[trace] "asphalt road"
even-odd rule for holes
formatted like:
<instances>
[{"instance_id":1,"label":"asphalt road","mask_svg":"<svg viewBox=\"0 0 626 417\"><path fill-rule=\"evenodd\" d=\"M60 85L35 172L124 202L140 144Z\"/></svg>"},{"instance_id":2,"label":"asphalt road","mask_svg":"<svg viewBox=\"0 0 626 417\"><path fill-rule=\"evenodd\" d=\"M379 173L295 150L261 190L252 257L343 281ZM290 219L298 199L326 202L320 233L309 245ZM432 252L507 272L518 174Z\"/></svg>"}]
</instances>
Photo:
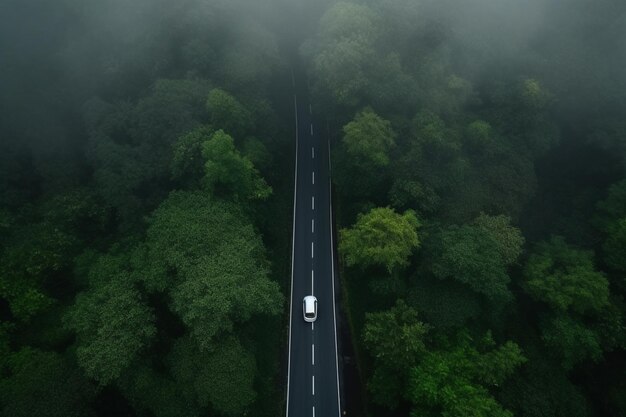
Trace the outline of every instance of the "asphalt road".
<instances>
[{"instance_id":1,"label":"asphalt road","mask_svg":"<svg viewBox=\"0 0 626 417\"><path fill-rule=\"evenodd\" d=\"M292 273L287 400L286 417L340 417L340 404L334 281L333 246L331 228L332 221L330 187L329 143L322 133L322 128L316 124L315 116L309 100L305 81L296 73L294 79L294 106L296 129L296 163L294 205ZM318 298L318 317L314 323L306 323L303 318L302 299L311 293Z\"/></svg>"}]
</instances>

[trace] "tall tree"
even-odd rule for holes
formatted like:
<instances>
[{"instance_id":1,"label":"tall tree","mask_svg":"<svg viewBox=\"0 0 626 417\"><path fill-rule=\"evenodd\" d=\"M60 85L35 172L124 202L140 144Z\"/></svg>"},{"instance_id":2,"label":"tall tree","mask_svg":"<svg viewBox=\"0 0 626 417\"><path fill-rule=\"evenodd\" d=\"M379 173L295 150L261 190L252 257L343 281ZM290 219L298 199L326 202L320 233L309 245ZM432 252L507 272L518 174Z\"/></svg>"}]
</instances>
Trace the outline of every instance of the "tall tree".
<instances>
[{"instance_id":1,"label":"tall tree","mask_svg":"<svg viewBox=\"0 0 626 417\"><path fill-rule=\"evenodd\" d=\"M390 273L395 269L407 265L409 256L419 245L417 230L420 224L414 212L410 211L400 214L388 207L372 209L369 213L360 215L352 228L342 230L339 250L345 257L348 265L357 265L363 267L375 265L382 266Z\"/></svg>"}]
</instances>

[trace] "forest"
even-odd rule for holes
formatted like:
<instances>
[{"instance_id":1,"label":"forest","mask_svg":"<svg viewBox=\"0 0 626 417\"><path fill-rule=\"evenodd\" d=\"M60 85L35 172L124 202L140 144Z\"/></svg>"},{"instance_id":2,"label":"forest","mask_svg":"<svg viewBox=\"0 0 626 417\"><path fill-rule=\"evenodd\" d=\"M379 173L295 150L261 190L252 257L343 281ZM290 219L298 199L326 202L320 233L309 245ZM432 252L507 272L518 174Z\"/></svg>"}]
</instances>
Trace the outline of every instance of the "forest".
<instances>
[{"instance_id":1,"label":"forest","mask_svg":"<svg viewBox=\"0 0 626 417\"><path fill-rule=\"evenodd\" d=\"M334 213L338 237L340 302L347 321L359 372L357 416L530 417L626 416L626 3L619 0L352 0L317 0L0 0L0 416L80 417L284 416L292 231L294 144L291 74L294 66L305 68L313 104L331 144Z\"/></svg>"}]
</instances>

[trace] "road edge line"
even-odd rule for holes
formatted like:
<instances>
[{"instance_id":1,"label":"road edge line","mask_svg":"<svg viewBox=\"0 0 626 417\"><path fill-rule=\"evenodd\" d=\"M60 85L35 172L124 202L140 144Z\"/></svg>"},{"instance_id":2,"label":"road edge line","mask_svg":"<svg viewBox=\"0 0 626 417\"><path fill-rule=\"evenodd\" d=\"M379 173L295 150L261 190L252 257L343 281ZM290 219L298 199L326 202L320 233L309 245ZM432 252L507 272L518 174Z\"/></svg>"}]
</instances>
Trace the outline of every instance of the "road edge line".
<instances>
[{"instance_id":1,"label":"road edge line","mask_svg":"<svg viewBox=\"0 0 626 417\"><path fill-rule=\"evenodd\" d=\"M291 276L291 284L289 313L290 317L289 322L289 340L288 347L289 351L288 356L288 369L287 388L286 411L286 417L289 417L289 404L290 382L290 369L291 351L292 323L293 301L293 290L294 266L295 244L296 209L297 198L298 156L298 144L299 140L298 133L297 99L297 97L294 90L294 103L295 117L296 133L295 137L296 139L295 162L294 185L293 217L292 244ZM293 76L293 70L292 72L292 78Z\"/></svg>"},{"instance_id":2,"label":"road edge line","mask_svg":"<svg viewBox=\"0 0 626 417\"><path fill-rule=\"evenodd\" d=\"M341 417L341 403L339 379L339 370L338 372L339 365L338 356L337 331L336 308L335 281L334 258L333 220L332 209L332 176L330 150L330 139L327 140L328 146L329 179L329 198L330 228L330 233L331 245L330 249L331 261L332 288L333 292L333 312L335 339L336 369L337 394L338 408L338 416Z\"/></svg>"}]
</instances>

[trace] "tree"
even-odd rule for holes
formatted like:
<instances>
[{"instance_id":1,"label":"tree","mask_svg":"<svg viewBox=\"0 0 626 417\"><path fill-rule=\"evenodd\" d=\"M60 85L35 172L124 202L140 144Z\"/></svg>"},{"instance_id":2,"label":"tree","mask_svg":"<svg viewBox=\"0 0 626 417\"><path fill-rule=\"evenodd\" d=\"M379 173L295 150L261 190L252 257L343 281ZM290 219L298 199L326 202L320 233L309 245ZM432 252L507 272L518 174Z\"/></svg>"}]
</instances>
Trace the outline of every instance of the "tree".
<instances>
[{"instance_id":1,"label":"tree","mask_svg":"<svg viewBox=\"0 0 626 417\"><path fill-rule=\"evenodd\" d=\"M172 178L189 185L199 185L201 180L204 175L204 165L206 161L202 154L202 150L204 142L208 141L214 133L214 129L210 126L202 126L178 138L174 145L171 169Z\"/></svg>"},{"instance_id":2,"label":"tree","mask_svg":"<svg viewBox=\"0 0 626 417\"><path fill-rule=\"evenodd\" d=\"M346 106L355 107L362 101L369 84L371 62L376 61L375 41L380 37L381 29L376 14L367 6L344 2L338 2L325 13L320 22L320 34L319 44L314 52L313 65L316 81L315 88L324 95L332 98L337 104Z\"/></svg>"},{"instance_id":3,"label":"tree","mask_svg":"<svg viewBox=\"0 0 626 417\"><path fill-rule=\"evenodd\" d=\"M374 359L374 372L368 383L374 401L390 408L396 407L403 392L406 388L408 374L407 370L414 366L426 349L424 340L429 330L429 326L419 321L417 312L402 300L398 300L395 306L386 311L374 313L366 313L363 339L366 347Z\"/></svg>"},{"instance_id":4,"label":"tree","mask_svg":"<svg viewBox=\"0 0 626 417\"><path fill-rule=\"evenodd\" d=\"M427 414L432 411L439 411L444 417L480 417L512 417L512 413L501 406L490 394L488 387L497 386L514 373L516 369L526 361L519 347L514 342L508 342L494 349L494 343L489 334L482 343L492 350L482 353L469 343L470 339L466 334L460 333L458 343L447 349L428 352L416 367L412 368L408 396L415 408L415 413Z\"/></svg>"},{"instance_id":5,"label":"tree","mask_svg":"<svg viewBox=\"0 0 626 417\"><path fill-rule=\"evenodd\" d=\"M73 306L68 310L64 318L64 323L67 328L76 332L78 345L76 351L79 364L83 367L87 375L99 381L101 385L105 385L118 378L137 356L150 342L156 333L154 312L144 303L140 294L133 286L130 274L124 271L119 270L107 280L78 295ZM104 264L96 264L95 269Z\"/></svg>"},{"instance_id":6,"label":"tree","mask_svg":"<svg viewBox=\"0 0 626 417\"><path fill-rule=\"evenodd\" d=\"M565 415L575 417L586 417L591 415L589 404L580 389L570 381L563 370L546 356L541 345L526 347L525 352L529 359L528 363L522 367L519 373L504 383L498 396L503 405L512 410L515 416L534 417L559 417Z\"/></svg>"},{"instance_id":7,"label":"tree","mask_svg":"<svg viewBox=\"0 0 626 417\"><path fill-rule=\"evenodd\" d=\"M217 129L221 129L227 133L237 138L241 138L251 131L254 125L252 115L242 104L226 91L219 89L214 89L209 92L206 104L206 108L209 115L211 125Z\"/></svg>"},{"instance_id":8,"label":"tree","mask_svg":"<svg viewBox=\"0 0 626 417\"><path fill-rule=\"evenodd\" d=\"M491 125L487 122L482 120L476 120L468 125L466 129L466 135L469 145L478 150L483 150L490 147L493 142L493 134Z\"/></svg>"},{"instance_id":9,"label":"tree","mask_svg":"<svg viewBox=\"0 0 626 417\"><path fill-rule=\"evenodd\" d=\"M73 254L77 251L80 241L60 224L55 224L48 221L35 222L21 227L16 227L12 234L16 237L0 256L0 296L7 300L12 313L17 320L28 320L34 315L48 307L54 302L52 297L42 289L51 274L58 273L69 267Z\"/></svg>"},{"instance_id":10,"label":"tree","mask_svg":"<svg viewBox=\"0 0 626 417\"><path fill-rule=\"evenodd\" d=\"M626 272L626 184L626 180L623 180L609 187L607 198L597 204L597 213L594 219L594 223L601 231L605 233L606 237L602 247L605 261L612 268L621 272Z\"/></svg>"},{"instance_id":11,"label":"tree","mask_svg":"<svg viewBox=\"0 0 626 417\"><path fill-rule=\"evenodd\" d=\"M256 234L249 220L235 204L216 200L204 193L178 191L171 194L152 215L145 242L133 254L132 261L137 279L141 280L149 291L168 293L171 310L179 315L203 349L208 349L218 334L232 331L235 325L246 321L256 314L277 314L281 311L283 299L277 284L268 277L268 266L261 237Z\"/></svg>"},{"instance_id":12,"label":"tree","mask_svg":"<svg viewBox=\"0 0 626 417\"><path fill-rule=\"evenodd\" d=\"M493 216L486 215L483 213L474 220L474 224L479 228L483 230L497 242L501 258L506 265L510 265L516 262L522 251L525 240L518 228L511 226L511 218L503 215Z\"/></svg>"},{"instance_id":13,"label":"tree","mask_svg":"<svg viewBox=\"0 0 626 417\"><path fill-rule=\"evenodd\" d=\"M602 351L599 338L595 331L588 328L578 321L571 318L566 315L557 315L550 319L545 320L541 323L542 333L542 338L548 348L552 350L561 361L561 366L566 370L570 370L575 365L586 359L590 359L596 362L602 357Z\"/></svg>"},{"instance_id":14,"label":"tree","mask_svg":"<svg viewBox=\"0 0 626 417\"><path fill-rule=\"evenodd\" d=\"M454 279L467 285L475 291L487 297L491 302L504 303L511 300L512 296L507 286L510 280L507 274L507 267L515 261L521 252L523 240L519 230L510 225L508 218L501 216L493 217L482 215L473 224L460 226L451 226L441 230L436 234L428 252L431 258L430 269L434 276L440 279Z\"/></svg>"},{"instance_id":15,"label":"tree","mask_svg":"<svg viewBox=\"0 0 626 417\"><path fill-rule=\"evenodd\" d=\"M202 149L202 156L206 159L204 183L210 192L225 196L231 196L236 200L264 200L271 194L272 190L258 172L250 160L246 157L241 155L235 148L233 139L221 130L218 130L208 141L204 142Z\"/></svg>"},{"instance_id":16,"label":"tree","mask_svg":"<svg viewBox=\"0 0 626 417\"><path fill-rule=\"evenodd\" d=\"M255 314L277 315L282 309L282 297L277 283L270 280L261 255L262 244L257 236L220 236L225 241L208 256L199 257L196 264L181 270L183 280L171 293L173 310L178 313L202 348L208 348L219 333L232 331L235 324L247 321Z\"/></svg>"},{"instance_id":17,"label":"tree","mask_svg":"<svg viewBox=\"0 0 626 417\"><path fill-rule=\"evenodd\" d=\"M343 130L344 134L343 141L346 147L347 152L355 165L361 165L364 170L371 169L374 171L389 164L389 151L395 144L395 134L389 122L381 118L369 108L355 116L354 120L344 126Z\"/></svg>"},{"instance_id":18,"label":"tree","mask_svg":"<svg viewBox=\"0 0 626 417\"><path fill-rule=\"evenodd\" d=\"M608 304L609 289L607 280L602 273L595 270L593 263L593 253L568 246L562 237L554 236L548 241L537 244L535 251L530 255L524 271L525 281L524 285L528 293L534 298L547 303L556 310L563 311L571 310L575 312L582 313L598 311Z\"/></svg>"},{"instance_id":19,"label":"tree","mask_svg":"<svg viewBox=\"0 0 626 417\"><path fill-rule=\"evenodd\" d=\"M29 417L33 416L50 417L86 417L95 415L88 405L96 395L95 387L81 375L80 371L58 353L43 351L26 347L5 357L6 361L6 368L0 381L0 411L2 415L16 417Z\"/></svg>"},{"instance_id":20,"label":"tree","mask_svg":"<svg viewBox=\"0 0 626 417\"><path fill-rule=\"evenodd\" d=\"M357 221L352 228L341 230L341 238L339 246L340 251L346 259L348 266L357 265L363 267L375 265L384 266L390 274L394 269L408 265L408 259L412 251L419 246L417 230L420 224L414 212L410 211L400 214L388 207L372 209L369 213L359 215Z\"/></svg>"},{"instance_id":21,"label":"tree","mask_svg":"<svg viewBox=\"0 0 626 417\"><path fill-rule=\"evenodd\" d=\"M176 342L172 351L168 358L174 379L178 385L186 387L192 392L198 404L203 407L210 405L217 411L225 415L245 415L257 397L254 388L254 382L257 372L256 363L253 355L243 347L235 337L228 337L214 344L208 352L199 350L194 340L187 338L180 339Z\"/></svg>"}]
</instances>

